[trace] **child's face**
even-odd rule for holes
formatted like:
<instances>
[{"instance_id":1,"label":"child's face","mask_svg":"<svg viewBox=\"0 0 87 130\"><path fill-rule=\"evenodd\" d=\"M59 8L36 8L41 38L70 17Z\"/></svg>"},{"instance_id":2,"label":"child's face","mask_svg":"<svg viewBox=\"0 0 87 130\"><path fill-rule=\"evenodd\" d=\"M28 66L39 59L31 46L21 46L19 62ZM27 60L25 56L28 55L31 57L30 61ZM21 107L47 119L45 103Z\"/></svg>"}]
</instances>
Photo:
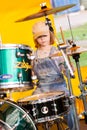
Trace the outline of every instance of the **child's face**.
<instances>
[{"instance_id":1,"label":"child's face","mask_svg":"<svg viewBox=\"0 0 87 130\"><path fill-rule=\"evenodd\" d=\"M45 34L41 36L40 35L37 39L37 41L40 46L40 47L49 45L50 43L50 33L46 34L45 36Z\"/></svg>"}]
</instances>

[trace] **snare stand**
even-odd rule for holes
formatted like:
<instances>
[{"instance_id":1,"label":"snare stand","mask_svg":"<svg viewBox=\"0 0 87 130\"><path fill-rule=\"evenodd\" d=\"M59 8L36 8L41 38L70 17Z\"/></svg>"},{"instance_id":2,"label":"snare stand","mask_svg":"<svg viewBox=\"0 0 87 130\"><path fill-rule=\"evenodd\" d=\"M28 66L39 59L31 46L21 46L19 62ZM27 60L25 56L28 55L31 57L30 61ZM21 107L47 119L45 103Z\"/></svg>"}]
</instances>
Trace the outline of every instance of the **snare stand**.
<instances>
[{"instance_id":1,"label":"snare stand","mask_svg":"<svg viewBox=\"0 0 87 130\"><path fill-rule=\"evenodd\" d=\"M57 117L59 118L52 120L54 121L48 121L43 123L42 126L44 130L50 130L51 127L55 124L57 128L57 130L70 130L68 126L67 125L66 121L62 118L59 116Z\"/></svg>"},{"instance_id":2,"label":"snare stand","mask_svg":"<svg viewBox=\"0 0 87 130\"><path fill-rule=\"evenodd\" d=\"M85 119L86 125L87 123L87 106L86 99L86 95L84 87L85 84L83 84L82 79L80 67L79 61L80 55L79 53L72 55L74 60L75 60L77 68L78 76L80 84L79 86L81 93L80 97L82 98L84 106L84 110L86 111L83 112Z\"/></svg>"},{"instance_id":3,"label":"snare stand","mask_svg":"<svg viewBox=\"0 0 87 130\"><path fill-rule=\"evenodd\" d=\"M50 130L50 129L53 124L52 122L54 121L47 121L45 122L40 123L43 129L46 130ZM40 129L38 128L39 124L37 124L37 126L38 130Z\"/></svg>"},{"instance_id":4,"label":"snare stand","mask_svg":"<svg viewBox=\"0 0 87 130\"><path fill-rule=\"evenodd\" d=\"M45 122L44 124L43 122L43 126L44 130L50 130L51 124L49 122Z\"/></svg>"}]
</instances>

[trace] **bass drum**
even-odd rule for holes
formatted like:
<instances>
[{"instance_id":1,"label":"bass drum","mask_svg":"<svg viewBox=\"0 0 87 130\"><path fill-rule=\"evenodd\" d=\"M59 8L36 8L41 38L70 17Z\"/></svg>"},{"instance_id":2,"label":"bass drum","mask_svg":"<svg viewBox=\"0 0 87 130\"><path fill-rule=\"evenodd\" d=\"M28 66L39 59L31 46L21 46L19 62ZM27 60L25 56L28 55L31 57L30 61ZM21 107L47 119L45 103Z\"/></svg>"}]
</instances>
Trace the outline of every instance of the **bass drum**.
<instances>
[{"instance_id":1,"label":"bass drum","mask_svg":"<svg viewBox=\"0 0 87 130\"><path fill-rule=\"evenodd\" d=\"M0 103L0 130L36 130L36 128L35 124L32 119L31 115L21 108L15 103L11 102L12 101L1 100Z\"/></svg>"}]
</instances>

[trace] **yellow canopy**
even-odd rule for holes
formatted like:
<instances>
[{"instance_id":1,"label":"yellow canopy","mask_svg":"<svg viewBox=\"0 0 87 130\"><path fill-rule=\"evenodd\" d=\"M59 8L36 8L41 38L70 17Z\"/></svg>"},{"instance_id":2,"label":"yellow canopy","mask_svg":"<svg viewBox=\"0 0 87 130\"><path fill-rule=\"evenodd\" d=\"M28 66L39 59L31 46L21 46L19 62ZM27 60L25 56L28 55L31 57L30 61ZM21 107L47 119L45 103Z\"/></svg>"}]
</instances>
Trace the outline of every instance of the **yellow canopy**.
<instances>
[{"instance_id":1,"label":"yellow canopy","mask_svg":"<svg viewBox=\"0 0 87 130\"><path fill-rule=\"evenodd\" d=\"M32 35L32 26L34 23L35 22L41 19L45 20L45 17L38 18L31 20L26 21L17 23L14 22L17 20L33 14L39 12L41 9L40 4L44 1L42 0L32 0L34 1L26 0L27 1L23 0L14 0L16 1L8 0L2 0L4 1L0 1L0 34L2 39L2 43L9 44L7 43L14 44L24 44L32 46L34 46ZM47 7L51 8L50 0L45 0ZM47 16L52 20L53 23L53 16L51 15Z\"/></svg>"}]
</instances>

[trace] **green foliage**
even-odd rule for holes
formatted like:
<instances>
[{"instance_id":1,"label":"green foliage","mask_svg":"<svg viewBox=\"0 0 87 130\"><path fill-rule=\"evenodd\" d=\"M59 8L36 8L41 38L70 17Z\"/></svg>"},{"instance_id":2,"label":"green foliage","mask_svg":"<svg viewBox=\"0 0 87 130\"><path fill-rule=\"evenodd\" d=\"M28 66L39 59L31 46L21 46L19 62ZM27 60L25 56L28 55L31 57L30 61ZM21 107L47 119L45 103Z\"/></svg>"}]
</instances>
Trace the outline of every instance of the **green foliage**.
<instances>
[{"instance_id":1,"label":"green foliage","mask_svg":"<svg viewBox=\"0 0 87 130\"><path fill-rule=\"evenodd\" d=\"M79 65L82 66L87 66L87 52L80 54L79 57L80 55L79 60ZM72 56L70 58L72 62L74 65L75 67L76 65L75 61Z\"/></svg>"},{"instance_id":2,"label":"green foliage","mask_svg":"<svg viewBox=\"0 0 87 130\"><path fill-rule=\"evenodd\" d=\"M87 66L87 52L84 53L83 52L80 56L80 59L79 60L80 66Z\"/></svg>"},{"instance_id":3,"label":"green foliage","mask_svg":"<svg viewBox=\"0 0 87 130\"><path fill-rule=\"evenodd\" d=\"M74 38L74 40L87 40L87 23L85 24L80 26L72 29L72 33ZM65 39L72 39L71 32L70 30L65 30L67 31L63 31ZM58 39L61 39L61 35L59 31L58 34Z\"/></svg>"},{"instance_id":4,"label":"green foliage","mask_svg":"<svg viewBox=\"0 0 87 130\"><path fill-rule=\"evenodd\" d=\"M80 26L72 29L72 31L73 37L75 41L77 41L81 40L79 41L83 40L87 40L87 23L85 24ZM81 67L82 66L87 66L87 52L82 52L80 55L79 62ZM68 40L72 39L71 32L70 30L65 30L67 31L63 31L65 39L67 40L70 39ZM62 39L61 36L60 32L58 32L58 39L61 40ZM71 60L74 64L75 65L76 65L75 61L71 56Z\"/></svg>"}]
</instances>

